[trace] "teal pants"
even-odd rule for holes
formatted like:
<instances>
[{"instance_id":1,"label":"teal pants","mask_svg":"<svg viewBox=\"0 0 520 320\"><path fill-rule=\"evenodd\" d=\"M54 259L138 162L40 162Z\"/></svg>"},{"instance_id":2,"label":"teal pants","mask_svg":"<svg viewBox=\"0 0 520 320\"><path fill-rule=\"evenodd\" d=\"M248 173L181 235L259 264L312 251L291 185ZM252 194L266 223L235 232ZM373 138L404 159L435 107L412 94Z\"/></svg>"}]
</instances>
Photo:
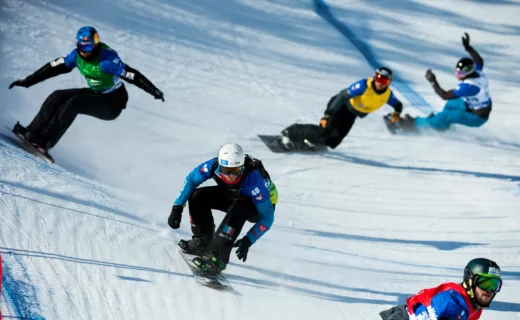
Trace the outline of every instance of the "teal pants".
<instances>
[{"instance_id":1,"label":"teal pants","mask_svg":"<svg viewBox=\"0 0 520 320\"><path fill-rule=\"evenodd\" d=\"M427 118L416 117L416 128L430 127L439 130L447 130L453 124L459 124L471 127L480 127L489 119L480 117L468 111L462 99L454 99L452 100L448 100L441 112Z\"/></svg>"}]
</instances>

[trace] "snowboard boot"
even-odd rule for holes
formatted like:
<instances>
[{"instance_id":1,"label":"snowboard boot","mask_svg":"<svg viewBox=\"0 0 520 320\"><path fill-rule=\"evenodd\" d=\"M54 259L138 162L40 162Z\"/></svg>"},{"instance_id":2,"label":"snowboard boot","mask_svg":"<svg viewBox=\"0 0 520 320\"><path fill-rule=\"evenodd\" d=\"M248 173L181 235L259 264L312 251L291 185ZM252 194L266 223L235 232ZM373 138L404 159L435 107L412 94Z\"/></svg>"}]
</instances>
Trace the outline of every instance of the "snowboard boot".
<instances>
[{"instance_id":1,"label":"snowboard boot","mask_svg":"<svg viewBox=\"0 0 520 320\"><path fill-rule=\"evenodd\" d=\"M49 146L49 144L42 139L39 135L35 134L28 130L27 130L24 136L25 140L29 142L39 151L43 154L48 154Z\"/></svg>"},{"instance_id":2,"label":"snowboard boot","mask_svg":"<svg viewBox=\"0 0 520 320\"><path fill-rule=\"evenodd\" d=\"M45 155L48 154L48 144L45 142L37 135L33 133L27 128L23 126L18 122L17 122L13 128L12 131L17 135L33 145L38 151Z\"/></svg>"},{"instance_id":3,"label":"snowboard boot","mask_svg":"<svg viewBox=\"0 0 520 320\"><path fill-rule=\"evenodd\" d=\"M219 274L224 270L226 269L227 264L213 255L209 255L211 256L205 256L197 257L192 260L193 264L205 273L212 274Z\"/></svg>"},{"instance_id":4,"label":"snowboard boot","mask_svg":"<svg viewBox=\"0 0 520 320\"><path fill-rule=\"evenodd\" d=\"M280 144L283 148L287 150L291 150L295 149L296 145L290 138L287 130L283 130L280 136Z\"/></svg>"},{"instance_id":5,"label":"snowboard boot","mask_svg":"<svg viewBox=\"0 0 520 320\"><path fill-rule=\"evenodd\" d=\"M14 125L14 126L12 130L16 135L24 137L25 140L25 134L26 134L28 130L18 122Z\"/></svg>"},{"instance_id":6,"label":"snowboard boot","mask_svg":"<svg viewBox=\"0 0 520 320\"><path fill-rule=\"evenodd\" d=\"M191 240L180 240L178 244L179 247L184 253L192 255L201 255L208 254L210 250L212 238L210 237L197 237L193 236Z\"/></svg>"}]
</instances>

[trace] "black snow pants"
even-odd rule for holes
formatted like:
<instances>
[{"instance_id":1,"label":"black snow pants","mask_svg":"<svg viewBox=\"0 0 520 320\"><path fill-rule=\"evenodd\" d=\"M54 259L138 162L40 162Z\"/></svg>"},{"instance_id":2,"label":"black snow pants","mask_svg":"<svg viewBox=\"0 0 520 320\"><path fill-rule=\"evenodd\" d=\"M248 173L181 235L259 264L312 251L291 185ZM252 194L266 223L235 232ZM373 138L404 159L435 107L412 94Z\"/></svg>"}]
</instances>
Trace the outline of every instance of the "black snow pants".
<instances>
[{"instance_id":1,"label":"black snow pants","mask_svg":"<svg viewBox=\"0 0 520 320\"><path fill-rule=\"evenodd\" d=\"M212 238L211 250L214 255L226 263L228 263L234 242L238 237L246 221L254 223L259 219L258 211L251 199L245 199L233 200L229 198L226 190L218 186L212 186L208 187L202 187L195 190L189 199L189 208L191 227L194 236ZM214 220L211 209L216 209L227 213L215 233L214 230Z\"/></svg>"},{"instance_id":2,"label":"black snow pants","mask_svg":"<svg viewBox=\"0 0 520 320\"><path fill-rule=\"evenodd\" d=\"M40 110L27 128L31 135L33 142L47 148L51 148L55 146L73 122L78 114L84 114L104 120L115 120L126 106L128 99L128 94L124 85L117 89L105 94L97 92L89 88L58 90L49 95L42 105Z\"/></svg>"},{"instance_id":3,"label":"black snow pants","mask_svg":"<svg viewBox=\"0 0 520 320\"><path fill-rule=\"evenodd\" d=\"M325 114L329 114L329 120L327 125L324 129L321 125L307 124L294 124L285 129L284 130L291 140L297 144L301 145L305 139L306 139L315 144L326 145L331 148L336 148L346 136L351 129L356 119L357 115L350 111L348 105L350 103L347 97L347 88L334 97L329 100Z\"/></svg>"},{"instance_id":4,"label":"black snow pants","mask_svg":"<svg viewBox=\"0 0 520 320\"><path fill-rule=\"evenodd\" d=\"M404 305L399 305L390 309L380 312L380 315L383 320L409 320L409 318L408 314L406 310L406 306Z\"/></svg>"}]
</instances>

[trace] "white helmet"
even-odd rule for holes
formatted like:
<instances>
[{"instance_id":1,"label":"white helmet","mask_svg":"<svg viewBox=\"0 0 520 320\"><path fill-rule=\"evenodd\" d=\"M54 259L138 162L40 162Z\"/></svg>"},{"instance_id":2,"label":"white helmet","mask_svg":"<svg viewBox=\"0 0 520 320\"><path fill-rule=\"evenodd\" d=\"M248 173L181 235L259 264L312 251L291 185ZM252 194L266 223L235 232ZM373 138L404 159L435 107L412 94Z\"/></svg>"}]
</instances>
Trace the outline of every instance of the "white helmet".
<instances>
[{"instance_id":1,"label":"white helmet","mask_svg":"<svg viewBox=\"0 0 520 320\"><path fill-rule=\"evenodd\" d=\"M239 182L244 170L245 158L245 154L241 146L235 143L225 143L220 149L218 153L219 177L225 182L230 184L234 184Z\"/></svg>"}]
</instances>

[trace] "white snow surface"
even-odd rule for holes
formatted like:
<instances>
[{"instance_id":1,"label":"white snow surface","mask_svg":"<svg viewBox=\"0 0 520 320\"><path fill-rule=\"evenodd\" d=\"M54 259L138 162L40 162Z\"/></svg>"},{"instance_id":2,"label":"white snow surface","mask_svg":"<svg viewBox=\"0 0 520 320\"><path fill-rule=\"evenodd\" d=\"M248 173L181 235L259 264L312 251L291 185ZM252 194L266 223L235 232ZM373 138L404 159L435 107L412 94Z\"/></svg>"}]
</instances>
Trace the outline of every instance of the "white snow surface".
<instances>
[{"instance_id":1,"label":"white snow surface","mask_svg":"<svg viewBox=\"0 0 520 320\"><path fill-rule=\"evenodd\" d=\"M276 134L293 122L317 123L330 97L352 83L374 72L361 53L337 28L315 13L313 0L1 0L0 5L0 125L28 124L46 97L55 89L86 86L78 71L47 80L31 88L6 89L11 81L27 76L46 63L71 51L77 29L84 25L96 26L102 40L117 51L124 62L141 71L165 93L165 104L128 83L129 105L116 121L106 122L80 115L52 152L57 164L47 165L20 150L3 127L0 139L0 249L4 265L2 314L8 319L379 319L378 312L400 303L423 288L462 279L462 269L471 258L486 257L497 261L503 272L504 286L482 319L520 319L520 108L520 68L520 1L511 1L327 0L331 14L367 44L381 63L388 66L437 111L444 105L424 78L425 69L432 68L444 89L455 87L454 64L465 54L461 42L462 33L469 32L472 44L483 56L494 103L490 121L479 129L457 126L443 134L432 132L416 136L392 136L386 131L380 116L392 110L388 106L358 121L349 135L337 149L321 155L272 154L255 135ZM273 228L251 248L246 264L233 256L226 274L236 293L220 292L198 285L174 246L178 240L192 236L186 209L180 230L170 230L166 219L187 173L200 163L216 155L219 145L231 141L241 144L248 153L262 160L278 187L280 199ZM408 113L423 115L398 91ZM217 224L225 214L215 211Z\"/></svg>"}]
</instances>

